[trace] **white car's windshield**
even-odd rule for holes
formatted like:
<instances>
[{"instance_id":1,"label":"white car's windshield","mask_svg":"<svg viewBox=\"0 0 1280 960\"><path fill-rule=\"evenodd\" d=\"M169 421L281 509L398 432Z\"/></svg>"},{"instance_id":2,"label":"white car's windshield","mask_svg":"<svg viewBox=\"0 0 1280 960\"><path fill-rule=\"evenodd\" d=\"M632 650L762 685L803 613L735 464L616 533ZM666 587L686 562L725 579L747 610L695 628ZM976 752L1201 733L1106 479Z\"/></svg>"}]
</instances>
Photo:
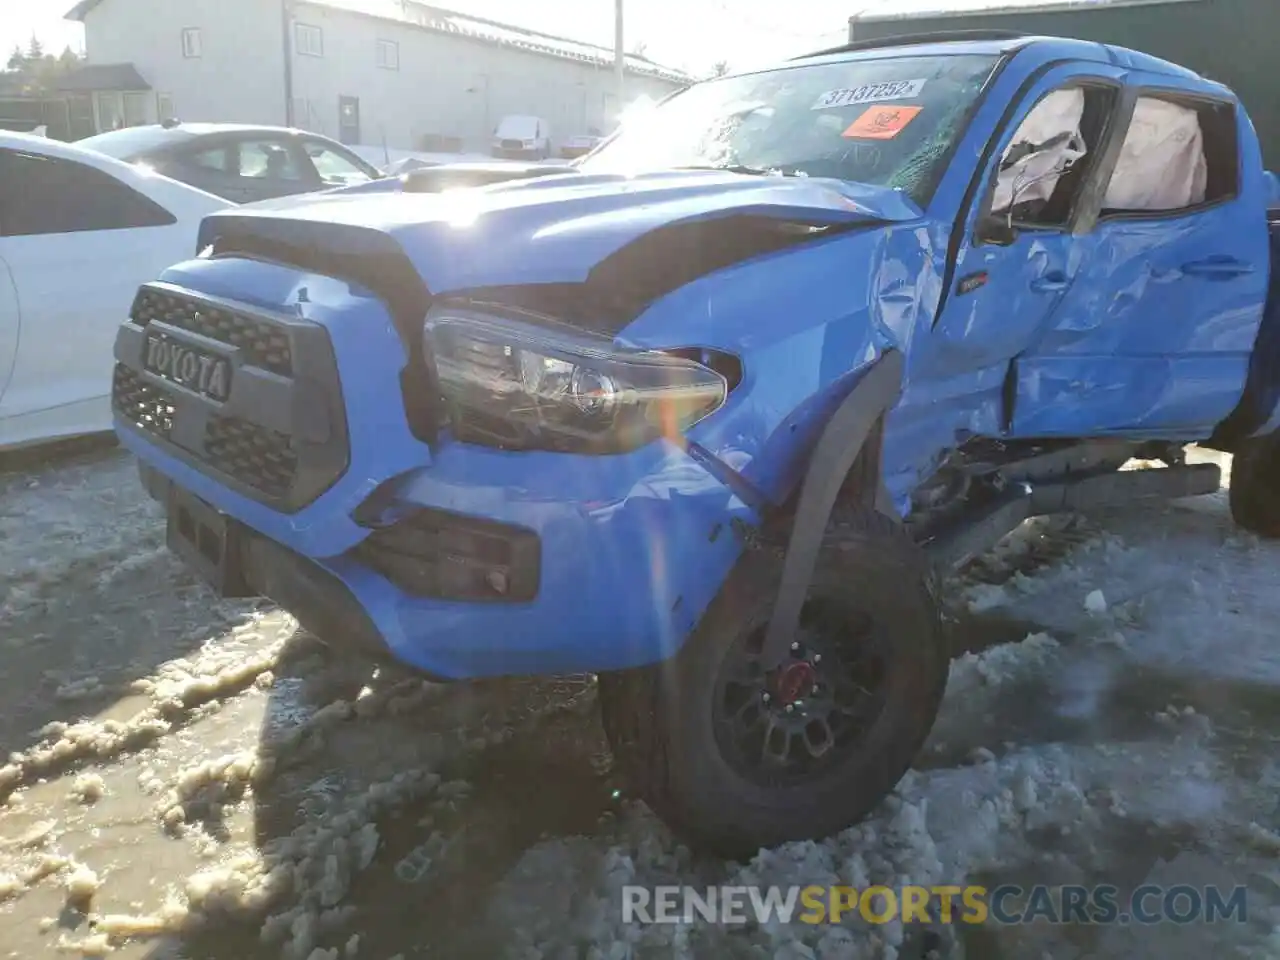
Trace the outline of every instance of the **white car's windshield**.
<instances>
[{"instance_id":1,"label":"white car's windshield","mask_svg":"<svg viewBox=\"0 0 1280 960\"><path fill-rule=\"evenodd\" d=\"M999 60L989 55L940 55L881 58L803 65L700 83L624 125L618 136L579 166L586 173L627 172L690 167L713 167L774 174L838 178L900 188L922 204L933 191L943 162L965 127L972 108Z\"/></svg>"}]
</instances>

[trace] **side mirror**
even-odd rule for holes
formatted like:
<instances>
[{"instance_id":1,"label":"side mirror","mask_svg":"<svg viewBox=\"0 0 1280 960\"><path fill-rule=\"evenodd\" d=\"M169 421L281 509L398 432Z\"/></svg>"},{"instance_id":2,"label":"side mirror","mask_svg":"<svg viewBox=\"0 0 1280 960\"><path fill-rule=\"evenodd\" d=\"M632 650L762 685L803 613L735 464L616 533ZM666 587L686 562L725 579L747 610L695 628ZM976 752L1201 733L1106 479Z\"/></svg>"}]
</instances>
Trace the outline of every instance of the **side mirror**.
<instances>
[{"instance_id":1,"label":"side mirror","mask_svg":"<svg viewBox=\"0 0 1280 960\"><path fill-rule=\"evenodd\" d=\"M986 215L979 221L976 231L976 238L979 243L986 243L1001 246L1007 246L1013 243L1018 235L1017 229L1012 225L1011 208L1008 216L997 213L990 213Z\"/></svg>"}]
</instances>

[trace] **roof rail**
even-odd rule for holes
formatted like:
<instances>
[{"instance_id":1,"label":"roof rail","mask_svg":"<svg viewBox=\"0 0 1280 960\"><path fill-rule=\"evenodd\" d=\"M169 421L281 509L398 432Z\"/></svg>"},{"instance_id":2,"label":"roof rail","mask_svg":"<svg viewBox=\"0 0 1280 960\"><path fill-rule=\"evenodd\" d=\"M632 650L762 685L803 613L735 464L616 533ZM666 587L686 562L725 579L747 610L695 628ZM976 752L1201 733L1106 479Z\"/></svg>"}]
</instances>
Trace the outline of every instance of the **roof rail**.
<instances>
[{"instance_id":1,"label":"roof rail","mask_svg":"<svg viewBox=\"0 0 1280 960\"><path fill-rule=\"evenodd\" d=\"M857 41L791 58L793 61L827 55L872 49L931 43L990 40L1019 39L1029 35L1018 31L991 29L959 30L915 33Z\"/></svg>"}]
</instances>

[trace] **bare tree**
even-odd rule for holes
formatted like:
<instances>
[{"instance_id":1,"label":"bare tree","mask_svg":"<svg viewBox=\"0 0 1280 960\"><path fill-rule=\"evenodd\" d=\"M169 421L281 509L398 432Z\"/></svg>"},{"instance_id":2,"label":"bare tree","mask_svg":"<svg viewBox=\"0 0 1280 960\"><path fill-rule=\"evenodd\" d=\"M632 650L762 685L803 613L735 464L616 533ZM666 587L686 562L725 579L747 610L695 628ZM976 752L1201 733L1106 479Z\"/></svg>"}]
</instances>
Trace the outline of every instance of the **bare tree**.
<instances>
[{"instance_id":1,"label":"bare tree","mask_svg":"<svg viewBox=\"0 0 1280 960\"><path fill-rule=\"evenodd\" d=\"M729 71L730 67L726 60L720 60L715 63L713 67L712 76L717 77L725 76Z\"/></svg>"}]
</instances>

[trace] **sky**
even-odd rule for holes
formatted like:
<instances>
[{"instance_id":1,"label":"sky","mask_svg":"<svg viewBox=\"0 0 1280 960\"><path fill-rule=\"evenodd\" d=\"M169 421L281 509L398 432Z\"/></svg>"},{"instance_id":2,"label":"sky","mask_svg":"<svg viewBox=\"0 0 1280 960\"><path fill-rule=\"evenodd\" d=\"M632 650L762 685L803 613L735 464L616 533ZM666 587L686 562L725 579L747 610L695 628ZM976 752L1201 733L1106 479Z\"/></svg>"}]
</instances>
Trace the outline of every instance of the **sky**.
<instances>
[{"instance_id":1,"label":"sky","mask_svg":"<svg viewBox=\"0 0 1280 960\"><path fill-rule=\"evenodd\" d=\"M643 43L645 55L661 63L704 75L721 59L737 70L842 42L846 35L848 17L864 7L891 8L896 0L794 0L790 3L773 0L625 0L624 31L628 51ZM434 0L439 6L613 47L614 0ZM0 0L0 51L7 53L17 44L25 45L34 33L50 52L59 52L67 45L82 51L84 46L81 26L61 19L76 0ZM107 0L111 2L140 2L136 0Z\"/></svg>"}]
</instances>

